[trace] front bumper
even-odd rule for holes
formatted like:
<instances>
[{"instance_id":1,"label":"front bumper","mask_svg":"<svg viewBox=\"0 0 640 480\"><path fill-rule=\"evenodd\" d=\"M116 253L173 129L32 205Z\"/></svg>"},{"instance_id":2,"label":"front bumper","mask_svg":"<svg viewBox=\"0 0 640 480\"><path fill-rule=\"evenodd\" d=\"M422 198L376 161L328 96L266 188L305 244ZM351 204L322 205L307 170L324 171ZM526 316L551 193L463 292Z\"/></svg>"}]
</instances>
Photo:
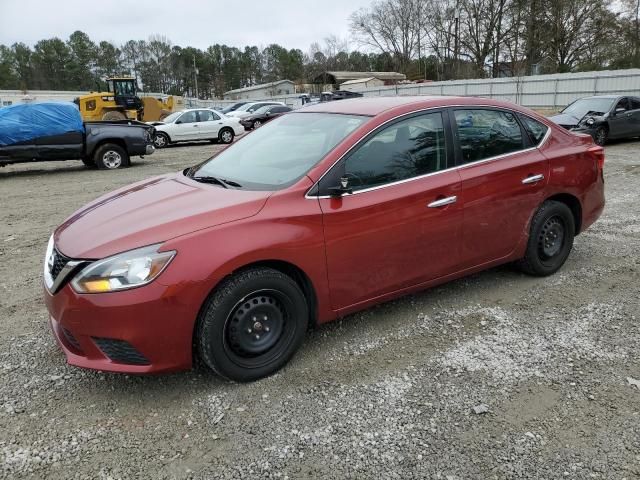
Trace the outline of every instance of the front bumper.
<instances>
[{"instance_id":1,"label":"front bumper","mask_svg":"<svg viewBox=\"0 0 640 480\"><path fill-rule=\"evenodd\" d=\"M78 294L68 284L53 296L44 288L45 302L50 315L51 328L69 363L75 366L102 371L138 374L159 373L189 369L192 364L192 334L197 312L187 299L180 286L164 286L157 281L140 288L119 292L100 294Z\"/></svg>"}]
</instances>

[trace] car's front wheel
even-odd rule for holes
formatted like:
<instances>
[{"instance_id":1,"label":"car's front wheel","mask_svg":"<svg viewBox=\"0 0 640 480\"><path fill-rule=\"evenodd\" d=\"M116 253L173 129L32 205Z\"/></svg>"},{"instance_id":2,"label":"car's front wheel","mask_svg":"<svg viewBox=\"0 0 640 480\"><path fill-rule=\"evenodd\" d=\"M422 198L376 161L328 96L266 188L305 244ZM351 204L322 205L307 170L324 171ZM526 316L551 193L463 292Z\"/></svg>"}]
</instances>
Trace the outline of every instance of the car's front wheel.
<instances>
[{"instance_id":1,"label":"car's front wheel","mask_svg":"<svg viewBox=\"0 0 640 480\"><path fill-rule=\"evenodd\" d=\"M575 233L575 222L572 212L566 204L555 201L545 201L536 212L531 223L530 234L525 255L526 256L517 263L521 270L531 275L538 276L548 276L560 269L567 259L572 249Z\"/></svg>"},{"instance_id":2,"label":"car's front wheel","mask_svg":"<svg viewBox=\"0 0 640 480\"><path fill-rule=\"evenodd\" d=\"M593 137L596 144L600 146L604 146L606 143L608 139L608 135L609 133L607 128L603 126L599 126L596 130Z\"/></svg>"},{"instance_id":3,"label":"car's front wheel","mask_svg":"<svg viewBox=\"0 0 640 480\"><path fill-rule=\"evenodd\" d=\"M210 295L199 316L195 341L199 356L205 365L221 376L231 380L243 382L252 381L272 374L286 364L302 343L307 328L309 312L305 296L298 285L293 279L279 271L271 268L252 268L240 272L227 279Z\"/></svg>"},{"instance_id":4,"label":"car's front wheel","mask_svg":"<svg viewBox=\"0 0 640 480\"><path fill-rule=\"evenodd\" d=\"M156 132L153 139L154 146L159 149L164 148L168 146L170 142L170 140L167 134L162 132Z\"/></svg>"}]
</instances>

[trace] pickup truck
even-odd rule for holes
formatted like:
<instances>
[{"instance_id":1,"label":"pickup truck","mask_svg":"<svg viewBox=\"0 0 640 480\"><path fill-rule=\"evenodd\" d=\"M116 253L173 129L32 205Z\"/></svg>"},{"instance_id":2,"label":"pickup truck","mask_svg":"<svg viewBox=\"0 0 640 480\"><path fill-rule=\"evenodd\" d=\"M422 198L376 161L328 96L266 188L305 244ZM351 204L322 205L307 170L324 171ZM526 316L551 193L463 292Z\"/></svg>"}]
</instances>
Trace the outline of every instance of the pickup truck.
<instances>
[{"instance_id":1,"label":"pickup truck","mask_svg":"<svg viewBox=\"0 0 640 480\"><path fill-rule=\"evenodd\" d=\"M153 145L154 127L144 123L130 120L110 121L82 122L77 105L70 103L44 103L17 105L0 109L0 166L16 163L59 160L81 160L87 167L97 167L101 169L115 169L129 166L131 157L149 155L155 151Z\"/></svg>"}]
</instances>

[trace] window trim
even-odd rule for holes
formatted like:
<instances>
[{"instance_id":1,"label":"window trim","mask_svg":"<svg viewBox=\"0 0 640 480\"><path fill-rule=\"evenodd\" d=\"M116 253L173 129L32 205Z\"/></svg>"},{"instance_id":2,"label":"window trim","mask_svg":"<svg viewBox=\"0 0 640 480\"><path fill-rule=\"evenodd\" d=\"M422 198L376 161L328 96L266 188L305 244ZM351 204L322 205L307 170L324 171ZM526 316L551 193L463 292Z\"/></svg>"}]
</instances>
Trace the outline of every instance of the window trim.
<instances>
[{"instance_id":1,"label":"window trim","mask_svg":"<svg viewBox=\"0 0 640 480\"><path fill-rule=\"evenodd\" d=\"M427 174L423 176L406 179L400 181L371 188L370 190L361 190L348 194L343 195L346 197L378 189L385 188L439 174L465 168L471 166L498 160L515 154L519 154L539 149L545 145L551 135L552 127L545 124L548 127L545 136L537 146L532 146L526 149L480 160L476 162L459 165L455 165L450 168ZM522 113L516 110L512 110L502 107L490 105L446 105L448 106L430 107L412 112L399 115L390 119L376 127L375 131L392 122L415 114L439 110L444 110L449 111L456 108L472 107L475 108L481 107L505 110L513 114ZM319 185L325 176L356 147L360 144L363 139L368 137L368 135L353 145L336 160L320 177L305 193L304 199L314 200L327 199L333 198L329 195L319 195ZM532 118L529 114L523 113Z\"/></svg>"},{"instance_id":2,"label":"window trim","mask_svg":"<svg viewBox=\"0 0 640 480\"><path fill-rule=\"evenodd\" d=\"M456 166L462 167L479 163L489 159L498 158L523 152L528 151L532 148L537 148L531 140L528 133L519 119L516 111L501 107L492 107L488 106L478 107L472 106L467 108L451 107L451 112L450 116L451 126L454 138L454 143ZM463 156L458 127L455 117L455 110L492 110L511 114L519 127L521 133L523 144L523 149L510 152L465 163L462 160Z\"/></svg>"},{"instance_id":3,"label":"window trim","mask_svg":"<svg viewBox=\"0 0 640 480\"><path fill-rule=\"evenodd\" d=\"M435 107L430 109L408 113L390 120L380 125L363 137L354 145L337 161L329 168L316 183L318 194L314 198L329 198L331 195L322 195L321 183L325 176L332 177L331 173L337 170L343 169L345 163L351 156L356 151L374 137L383 131L392 126L415 117L432 114L440 113L445 137L445 151L447 167L442 170L378 185L353 191L353 195L375 190L389 186L404 183L412 180L426 177L449 169L455 166L453 143L453 138L450 131L447 127L449 123L449 113L446 107Z\"/></svg>"}]
</instances>

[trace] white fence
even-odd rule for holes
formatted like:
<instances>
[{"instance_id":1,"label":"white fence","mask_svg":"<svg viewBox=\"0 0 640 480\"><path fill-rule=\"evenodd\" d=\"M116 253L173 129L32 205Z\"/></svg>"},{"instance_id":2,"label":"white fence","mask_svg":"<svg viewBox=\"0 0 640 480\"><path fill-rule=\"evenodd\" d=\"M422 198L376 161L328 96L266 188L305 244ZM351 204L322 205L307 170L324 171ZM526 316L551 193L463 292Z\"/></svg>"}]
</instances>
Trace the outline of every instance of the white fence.
<instances>
[{"instance_id":1,"label":"white fence","mask_svg":"<svg viewBox=\"0 0 640 480\"><path fill-rule=\"evenodd\" d=\"M555 109L564 106L578 98L593 95L640 95L640 69L586 72L519 77L447 81L373 88L361 91L365 97L407 95L436 95L477 96L510 101L530 108L547 109ZM0 106L9 103L21 103L25 101L42 101L49 100L70 101L84 92L73 92L32 91L28 92L0 90ZM220 107L236 102L227 100L199 100L185 97L185 107ZM296 109L302 105L298 94L283 96L269 97L262 100L280 101Z\"/></svg>"}]
</instances>

